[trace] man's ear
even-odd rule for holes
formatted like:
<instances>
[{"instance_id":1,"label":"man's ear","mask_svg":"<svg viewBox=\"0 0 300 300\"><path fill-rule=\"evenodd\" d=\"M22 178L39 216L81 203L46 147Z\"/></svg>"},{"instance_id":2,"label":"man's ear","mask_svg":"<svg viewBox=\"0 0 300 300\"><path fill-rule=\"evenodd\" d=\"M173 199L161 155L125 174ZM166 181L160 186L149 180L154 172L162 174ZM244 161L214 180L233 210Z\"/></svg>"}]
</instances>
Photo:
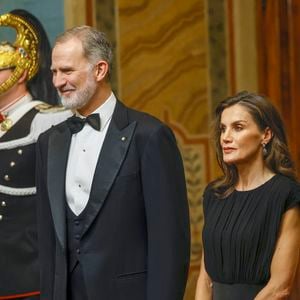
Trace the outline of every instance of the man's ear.
<instances>
[{"instance_id":1,"label":"man's ear","mask_svg":"<svg viewBox=\"0 0 300 300\"><path fill-rule=\"evenodd\" d=\"M99 81L103 80L107 75L109 70L109 66L107 62L103 60L100 60L95 66L95 72L96 80Z\"/></svg>"},{"instance_id":2,"label":"man's ear","mask_svg":"<svg viewBox=\"0 0 300 300\"><path fill-rule=\"evenodd\" d=\"M28 70L24 70L23 74L21 76L18 81L18 84L22 84L27 82L27 80Z\"/></svg>"}]
</instances>

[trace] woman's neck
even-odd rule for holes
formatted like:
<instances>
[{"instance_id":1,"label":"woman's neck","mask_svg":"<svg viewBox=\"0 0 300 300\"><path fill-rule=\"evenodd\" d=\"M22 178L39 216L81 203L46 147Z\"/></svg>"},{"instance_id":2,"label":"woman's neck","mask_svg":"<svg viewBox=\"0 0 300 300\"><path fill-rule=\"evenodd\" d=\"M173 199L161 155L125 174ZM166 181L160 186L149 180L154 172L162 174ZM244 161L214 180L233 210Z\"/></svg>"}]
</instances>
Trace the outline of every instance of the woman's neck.
<instances>
[{"instance_id":1,"label":"woman's neck","mask_svg":"<svg viewBox=\"0 0 300 300\"><path fill-rule=\"evenodd\" d=\"M238 172L238 181L236 187L235 187L237 190L244 191L253 189L263 184L275 175L275 173L270 170L266 167L264 163L260 164L254 164L250 166L237 166Z\"/></svg>"}]
</instances>

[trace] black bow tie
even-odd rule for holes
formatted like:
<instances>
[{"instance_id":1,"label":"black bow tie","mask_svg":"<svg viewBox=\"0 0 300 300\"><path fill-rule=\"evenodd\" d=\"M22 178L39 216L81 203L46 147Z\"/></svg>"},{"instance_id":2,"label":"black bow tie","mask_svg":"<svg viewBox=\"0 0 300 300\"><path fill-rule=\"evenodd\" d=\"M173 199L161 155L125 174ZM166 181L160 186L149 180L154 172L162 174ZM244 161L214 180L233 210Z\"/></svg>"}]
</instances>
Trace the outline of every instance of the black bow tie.
<instances>
[{"instance_id":1,"label":"black bow tie","mask_svg":"<svg viewBox=\"0 0 300 300\"><path fill-rule=\"evenodd\" d=\"M81 118L74 115L71 117L67 119L67 124L73 134L77 133L83 129L85 123L87 123L93 128L98 131L100 131L100 118L99 114L95 113L96 114L92 114L85 118Z\"/></svg>"}]
</instances>

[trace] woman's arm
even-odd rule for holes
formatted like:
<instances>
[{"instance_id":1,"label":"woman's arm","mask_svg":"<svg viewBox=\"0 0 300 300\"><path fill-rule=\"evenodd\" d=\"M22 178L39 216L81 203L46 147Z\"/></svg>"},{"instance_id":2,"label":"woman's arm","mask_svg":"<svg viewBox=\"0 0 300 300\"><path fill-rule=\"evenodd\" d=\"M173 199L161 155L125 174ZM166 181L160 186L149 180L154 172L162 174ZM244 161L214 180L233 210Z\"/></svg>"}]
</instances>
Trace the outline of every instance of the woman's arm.
<instances>
[{"instance_id":1,"label":"woman's arm","mask_svg":"<svg viewBox=\"0 0 300 300\"><path fill-rule=\"evenodd\" d=\"M255 298L254 300L267 300L271 299L276 300L281 300L288 299L291 293L299 259L300 239L300 207L295 207L288 210L283 216L280 230L275 250L271 264L271 276L269 281L265 287L260 292Z\"/></svg>"},{"instance_id":2,"label":"woman's arm","mask_svg":"<svg viewBox=\"0 0 300 300\"><path fill-rule=\"evenodd\" d=\"M300 298L300 249L299 251L299 258L297 272L295 278L295 279L291 296L289 300L299 300Z\"/></svg>"},{"instance_id":3,"label":"woman's arm","mask_svg":"<svg viewBox=\"0 0 300 300\"><path fill-rule=\"evenodd\" d=\"M195 300L212 300L212 282L210 278L205 269L204 259L204 255L202 252L202 255L200 271L197 283Z\"/></svg>"}]
</instances>

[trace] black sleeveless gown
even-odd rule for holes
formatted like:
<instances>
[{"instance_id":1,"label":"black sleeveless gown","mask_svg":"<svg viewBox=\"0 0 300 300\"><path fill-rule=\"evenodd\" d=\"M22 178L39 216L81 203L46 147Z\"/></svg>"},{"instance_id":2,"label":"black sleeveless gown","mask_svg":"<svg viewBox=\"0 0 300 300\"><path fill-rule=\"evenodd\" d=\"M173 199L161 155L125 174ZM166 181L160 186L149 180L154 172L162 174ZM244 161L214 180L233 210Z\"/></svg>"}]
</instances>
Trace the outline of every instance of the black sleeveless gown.
<instances>
[{"instance_id":1,"label":"black sleeveless gown","mask_svg":"<svg viewBox=\"0 0 300 300\"><path fill-rule=\"evenodd\" d=\"M252 300L266 284L270 277L270 266L283 214L289 209L300 204L300 185L287 177L278 174L274 176L264 184L250 191L235 191L224 199L217 198L209 184L205 191L203 200L204 218L203 239L204 257L206 270L213 282L213 290L214 300Z\"/></svg>"}]
</instances>

